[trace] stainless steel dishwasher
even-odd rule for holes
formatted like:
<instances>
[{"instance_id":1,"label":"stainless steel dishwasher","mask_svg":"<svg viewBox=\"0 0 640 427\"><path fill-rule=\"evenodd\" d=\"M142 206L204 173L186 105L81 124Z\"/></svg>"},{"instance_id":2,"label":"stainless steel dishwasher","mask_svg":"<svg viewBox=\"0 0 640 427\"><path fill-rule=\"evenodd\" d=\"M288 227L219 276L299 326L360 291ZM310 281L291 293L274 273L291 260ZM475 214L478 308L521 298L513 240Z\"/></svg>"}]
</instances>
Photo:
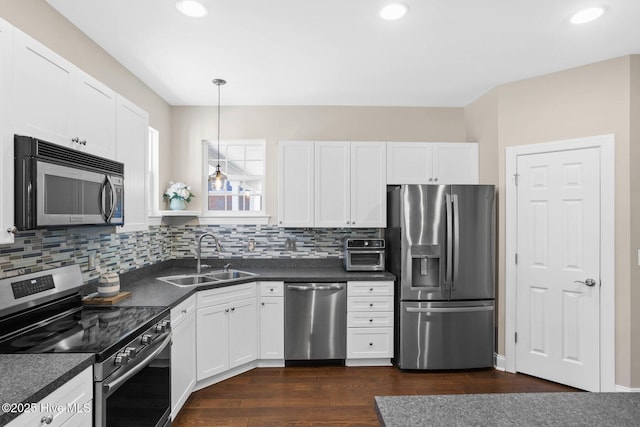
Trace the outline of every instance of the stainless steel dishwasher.
<instances>
[{"instance_id":1,"label":"stainless steel dishwasher","mask_svg":"<svg viewBox=\"0 0 640 427\"><path fill-rule=\"evenodd\" d=\"M346 283L285 283L285 361L317 361L344 360L346 356Z\"/></svg>"}]
</instances>

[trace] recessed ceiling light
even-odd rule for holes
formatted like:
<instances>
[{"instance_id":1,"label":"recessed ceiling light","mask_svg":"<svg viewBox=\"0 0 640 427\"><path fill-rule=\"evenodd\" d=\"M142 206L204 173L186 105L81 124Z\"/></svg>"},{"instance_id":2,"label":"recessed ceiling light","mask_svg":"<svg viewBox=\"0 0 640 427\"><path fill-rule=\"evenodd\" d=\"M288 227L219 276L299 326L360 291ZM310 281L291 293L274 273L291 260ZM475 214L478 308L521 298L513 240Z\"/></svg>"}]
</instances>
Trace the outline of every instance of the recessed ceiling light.
<instances>
[{"instance_id":1,"label":"recessed ceiling light","mask_svg":"<svg viewBox=\"0 0 640 427\"><path fill-rule=\"evenodd\" d=\"M571 17L571 23L576 24L582 24L590 22L600 17L603 13L605 9L598 7L591 7L593 8L588 8L578 12Z\"/></svg>"},{"instance_id":2,"label":"recessed ceiling light","mask_svg":"<svg viewBox=\"0 0 640 427\"><path fill-rule=\"evenodd\" d=\"M407 13L408 9L406 5L399 3L391 3L386 6L380 11L380 15L383 19L388 20L396 20L401 18Z\"/></svg>"},{"instance_id":3,"label":"recessed ceiling light","mask_svg":"<svg viewBox=\"0 0 640 427\"><path fill-rule=\"evenodd\" d=\"M200 2L196 0L178 0L176 3L176 8L182 13L190 17L201 17L206 16L208 12L205 6Z\"/></svg>"}]
</instances>

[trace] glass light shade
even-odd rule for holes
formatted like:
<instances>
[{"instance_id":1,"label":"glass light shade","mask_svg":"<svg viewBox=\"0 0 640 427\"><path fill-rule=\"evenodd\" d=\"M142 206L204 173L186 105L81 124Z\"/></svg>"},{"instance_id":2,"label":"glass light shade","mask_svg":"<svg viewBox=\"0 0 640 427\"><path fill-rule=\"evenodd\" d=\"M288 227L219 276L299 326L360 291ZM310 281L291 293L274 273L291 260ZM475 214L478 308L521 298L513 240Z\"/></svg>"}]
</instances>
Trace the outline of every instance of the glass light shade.
<instances>
[{"instance_id":1,"label":"glass light shade","mask_svg":"<svg viewBox=\"0 0 640 427\"><path fill-rule=\"evenodd\" d=\"M217 191L218 190L222 189L223 183L227 180L227 176L220 170L220 165L218 165L217 164L215 173L210 177L214 182L214 187Z\"/></svg>"}]
</instances>

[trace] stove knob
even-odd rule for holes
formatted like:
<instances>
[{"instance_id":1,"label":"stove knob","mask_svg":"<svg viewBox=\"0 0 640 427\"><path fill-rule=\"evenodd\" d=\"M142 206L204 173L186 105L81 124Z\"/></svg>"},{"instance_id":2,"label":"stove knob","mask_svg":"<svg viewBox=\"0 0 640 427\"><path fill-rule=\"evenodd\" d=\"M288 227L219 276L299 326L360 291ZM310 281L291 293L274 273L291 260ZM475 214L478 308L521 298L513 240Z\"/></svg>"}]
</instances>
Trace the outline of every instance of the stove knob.
<instances>
[{"instance_id":1,"label":"stove knob","mask_svg":"<svg viewBox=\"0 0 640 427\"><path fill-rule=\"evenodd\" d=\"M164 326L166 331L170 331L171 329L170 321L168 320L166 320L162 322L163 326Z\"/></svg>"},{"instance_id":2,"label":"stove knob","mask_svg":"<svg viewBox=\"0 0 640 427\"><path fill-rule=\"evenodd\" d=\"M133 359L136 357L138 350L136 347L127 347L124 351L125 354L127 355L128 359Z\"/></svg>"},{"instance_id":3,"label":"stove knob","mask_svg":"<svg viewBox=\"0 0 640 427\"><path fill-rule=\"evenodd\" d=\"M159 323L155 325L154 330L155 333L161 333L165 332L166 327L163 323Z\"/></svg>"},{"instance_id":4,"label":"stove knob","mask_svg":"<svg viewBox=\"0 0 640 427\"><path fill-rule=\"evenodd\" d=\"M148 334L144 334L141 338L141 344L143 345L147 345L151 344L153 340L153 336Z\"/></svg>"},{"instance_id":5,"label":"stove knob","mask_svg":"<svg viewBox=\"0 0 640 427\"><path fill-rule=\"evenodd\" d=\"M114 360L114 365L118 366L122 366L127 365L129 361L129 357L128 356L125 352L121 352L116 355L116 356Z\"/></svg>"}]
</instances>

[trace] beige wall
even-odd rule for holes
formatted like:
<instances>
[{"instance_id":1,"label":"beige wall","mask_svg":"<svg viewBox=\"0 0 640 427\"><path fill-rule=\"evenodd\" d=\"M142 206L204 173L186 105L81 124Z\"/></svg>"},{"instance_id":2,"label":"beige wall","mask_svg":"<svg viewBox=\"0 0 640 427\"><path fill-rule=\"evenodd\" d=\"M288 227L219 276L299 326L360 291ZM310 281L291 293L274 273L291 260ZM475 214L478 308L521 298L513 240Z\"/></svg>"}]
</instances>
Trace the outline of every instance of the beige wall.
<instances>
[{"instance_id":1,"label":"beige wall","mask_svg":"<svg viewBox=\"0 0 640 427\"><path fill-rule=\"evenodd\" d=\"M129 71L43 0L0 0L0 17L57 53L149 113L151 126L160 131L161 153L161 170L168 170L169 160L168 152L171 118L169 105Z\"/></svg>"},{"instance_id":2,"label":"beige wall","mask_svg":"<svg viewBox=\"0 0 640 427\"><path fill-rule=\"evenodd\" d=\"M629 387L640 384L640 377L632 376L631 361L640 357L638 349L631 350L631 333L640 329L639 318L630 319L630 302L633 295L631 291L630 264L632 250L629 232L630 228L630 69L631 57L627 56L500 86L467 107L467 136L477 135L480 143L498 138L496 158L482 158L481 170L496 168L498 172L498 195L505 195L505 147L614 133L616 142L616 255L616 384ZM505 197L499 197L498 258L499 267L498 282L499 331L498 352L504 355L505 265ZM497 107L496 115L483 109Z\"/></svg>"},{"instance_id":3,"label":"beige wall","mask_svg":"<svg viewBox=\"0 0 640 427\"><path fill-rule=\"evenodd\" d=\"M460 108L367 107L340 107L270 106L248 107L221 107L221 139L265 139L267 143L267 169L266 208L271 223L275 223L277 215L277 140L411 141L465 142L464 109ZM197 198L201 201L203 168L202 159L202 140L216 140L216 107L172 107L172 169L169 179L184 181L191 185ZM161 182L160 187L164 187L167 182Z\"/></svg>"}]
</instances>

